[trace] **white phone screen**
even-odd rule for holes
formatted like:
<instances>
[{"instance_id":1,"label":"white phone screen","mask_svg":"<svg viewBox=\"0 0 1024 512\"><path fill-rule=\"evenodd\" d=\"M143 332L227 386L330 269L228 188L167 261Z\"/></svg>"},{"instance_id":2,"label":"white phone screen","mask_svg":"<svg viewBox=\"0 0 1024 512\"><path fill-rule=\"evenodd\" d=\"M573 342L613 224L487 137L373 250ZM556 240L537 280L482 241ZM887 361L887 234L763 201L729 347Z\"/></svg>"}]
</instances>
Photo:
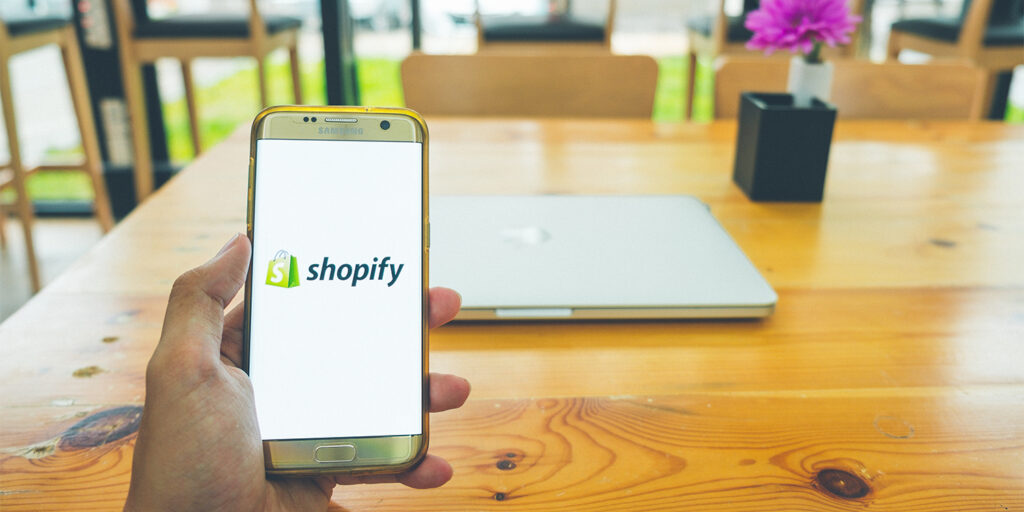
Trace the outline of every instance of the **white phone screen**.
<instances>
[{"instance_id":1,"label":"white phone screen","mask_svg":"<svg viewBox=\"0 0 1024 512\"><path fill-rule=\"evenodd\" d=\"M249 351L249 367L262 439L267 440L422 435L422 178L422 145L412 142L268 140L257 140L253 225L253 253Z\"/></svg>"}]
</instances>

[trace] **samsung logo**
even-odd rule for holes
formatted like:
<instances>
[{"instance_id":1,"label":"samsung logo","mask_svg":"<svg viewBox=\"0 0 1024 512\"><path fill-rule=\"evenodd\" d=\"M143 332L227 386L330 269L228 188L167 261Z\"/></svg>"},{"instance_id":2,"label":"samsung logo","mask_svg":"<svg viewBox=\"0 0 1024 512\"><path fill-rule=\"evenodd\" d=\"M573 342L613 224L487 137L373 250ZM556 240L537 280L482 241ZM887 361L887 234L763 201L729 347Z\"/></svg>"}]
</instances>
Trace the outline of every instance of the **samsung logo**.
<instances>
[{"instance_id":1,"label":"samsung logo","mask_svg":"<svg viewBox=\"0 0 1024 512\"><path fill-rule=\"evenodd\" d=\"M323 135L363 135L363 129L358 127L318 127L318 134Z\"/></svg>"}]
</instances>

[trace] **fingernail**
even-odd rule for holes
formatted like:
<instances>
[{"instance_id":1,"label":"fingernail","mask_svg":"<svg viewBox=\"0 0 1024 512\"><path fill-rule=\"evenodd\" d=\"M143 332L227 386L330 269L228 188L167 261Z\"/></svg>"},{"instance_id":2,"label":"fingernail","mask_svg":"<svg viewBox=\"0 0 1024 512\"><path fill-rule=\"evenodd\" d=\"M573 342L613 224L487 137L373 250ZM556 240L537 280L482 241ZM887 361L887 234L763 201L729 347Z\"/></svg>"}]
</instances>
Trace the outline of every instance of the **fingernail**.
<instances>
[{"instance_id":1,"label":"fingernail","mask_svg":"<svg viewBox=\"0 0 1024 512\"><path fill-rule=\"evenodd\" d=\"M224 245L217 254L215 258L219 256L225 252L241 235L240 233L235 233Z\"/></svg>"}]
</instances>

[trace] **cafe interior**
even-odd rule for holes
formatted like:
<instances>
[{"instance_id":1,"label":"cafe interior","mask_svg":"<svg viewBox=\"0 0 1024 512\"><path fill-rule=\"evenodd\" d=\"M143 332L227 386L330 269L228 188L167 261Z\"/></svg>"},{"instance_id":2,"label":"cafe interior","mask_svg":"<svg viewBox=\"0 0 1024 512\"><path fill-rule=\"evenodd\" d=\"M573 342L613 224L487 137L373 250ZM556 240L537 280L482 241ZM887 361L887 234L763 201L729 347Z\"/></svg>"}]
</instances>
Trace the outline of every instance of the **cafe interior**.
<instances>
[{"instance_id":1,"label":"cafe interior","mask_svg":"<svg viewBox=\"0 0 1024 512\"><path fill-rule=\"evenodd\" d=\"M326 490L330 510L1024 510L1024 0L0 0L0 510L114 510L135 493L141 433L153 444L159 430L146 398L156 356L175 325L167 303L180 275L234 251L237 232L252 244L247 283L217 300L245 315L243 360L222 354L223 366L273 370L273 359L307 360L327 394L296 392L285 403L360 414L355 403L384 401L393 367L346 345L366 333L390 360L411 353L430 456L447 460L450 480L423 490L397 476ZM388 175L407 151L321 154L312 138L412 144L413 173ZM415 303L410 341L394 346L402 303L344 297L343 293L403 294ZM473 389L461 407L441 407L431 371L463 377ZM275 143L308 143L293 150L276 180L253 192ZM258 322L298 334L275 352L259 353ZM252 374L262 431L266 383ZM459 293L449 316L431 287ZM302 332L328 345L303 357ZM412 251L403 262L399 233L414 232ZM273 302L308 293L308 309ZM287 121L300 137L270 130ZM412 212L400 226L387 209Z\"/></svg>"}]
</instances>

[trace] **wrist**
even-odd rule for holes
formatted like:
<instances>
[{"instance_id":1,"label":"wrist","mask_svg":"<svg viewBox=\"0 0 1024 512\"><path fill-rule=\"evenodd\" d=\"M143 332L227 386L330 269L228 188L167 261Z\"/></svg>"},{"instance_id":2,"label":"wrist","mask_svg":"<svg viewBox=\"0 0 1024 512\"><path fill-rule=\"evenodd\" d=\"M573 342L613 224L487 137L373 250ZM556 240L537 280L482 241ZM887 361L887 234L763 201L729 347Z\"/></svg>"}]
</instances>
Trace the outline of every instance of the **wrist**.
<instances>
[{"instance_id":1,"label":"wrist","mask_svg":"<svg viewBox=\"0 0 1024 512\"><path fill-rule=\"evenodd\" d=\"M159 507L146 505L147 500L142 497L141 499L137 492L130 489L124 505L123 510L125 512L153 512L161 510Z\"/></svg>"}]
</instances>

